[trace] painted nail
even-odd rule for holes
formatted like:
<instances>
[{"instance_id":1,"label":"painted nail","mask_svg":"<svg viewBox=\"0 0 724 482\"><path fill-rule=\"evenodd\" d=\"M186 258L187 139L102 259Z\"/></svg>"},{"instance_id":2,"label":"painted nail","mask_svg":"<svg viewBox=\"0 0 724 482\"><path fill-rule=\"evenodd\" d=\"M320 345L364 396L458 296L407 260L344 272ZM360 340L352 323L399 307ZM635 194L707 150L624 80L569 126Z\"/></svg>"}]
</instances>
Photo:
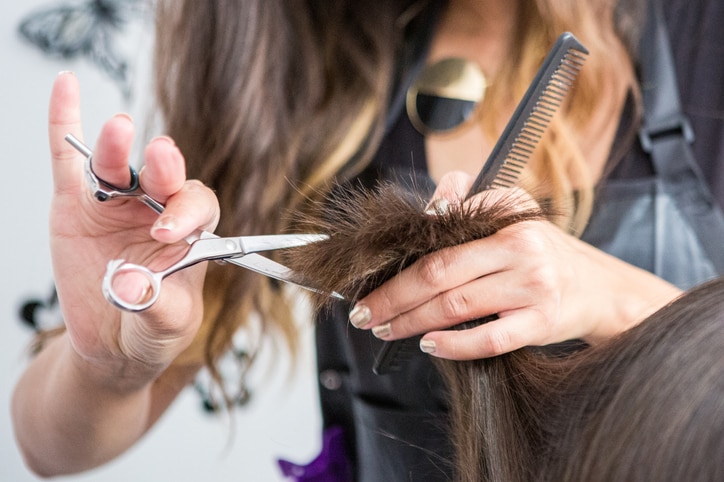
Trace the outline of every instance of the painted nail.
<instances>
[{"instance_id":1,"label":"painted nail","mask_svg":"<svg viewBox=\"0 0 724 482\"><path fill-rule=\"evenodd\" d=\"M373 328L372 329L373 335L378 338L385 338L389 336L392 332L390 323L384 323L386 324L379 325Z\"/></svg>"},{"instance_id":2,"label":"painted nail","mask_svg":"<svg viewBox=\"0 0 724 482\"><path fill-rule=\"evenodd\" d=\"M372 317L370 309L366 305L357 303L349 313L349 319L352 325L359 329L363 328L370 323Z\"/></svg>"},{"instance_id":3,"label":"painted nail","mask_svg":"<svg viewBox=\"0 0 724 482\"><path fill-rule=\"evenodd\" d=\"M164 215L159 217L152 227L152 231L157 231L161 230L172 231L177 225L175 217L168 215Z\"/></svg>"},{"instance_id":4,"label":"painted nail","mask_svg":"<svg viewBox=\"0 0 724 482\"><path fill-rule=\"evenodd\" d=\"M140 303L144 303L149 300L152 293L152 289L150 285L145 285L140 291L134 302L140 304Z\"/></svg>"},{"instance_id":5,"label":"painted nail","mask_svg":"<svg viewBox=\"0 0 724 482\"><path fill-rule=\"evenodd\" d=\"M424 214L433 215L443 215L447 213L449 209L449 204L450 204L448 200L444 198L440 198L431 202L426 209Z\"/></svg>"},{"instance_id":6,"label":"painted nail","mask_svg":"<svg viewBox=\"0 0 724 482\"><path fill-rule=\"evenodd\" d=\"M420 341L420 350L425 353L431 354L435 352L436 350L436 344L434 341L430 340L424 340L424 339Z\"/></svg>"}]
</instances>

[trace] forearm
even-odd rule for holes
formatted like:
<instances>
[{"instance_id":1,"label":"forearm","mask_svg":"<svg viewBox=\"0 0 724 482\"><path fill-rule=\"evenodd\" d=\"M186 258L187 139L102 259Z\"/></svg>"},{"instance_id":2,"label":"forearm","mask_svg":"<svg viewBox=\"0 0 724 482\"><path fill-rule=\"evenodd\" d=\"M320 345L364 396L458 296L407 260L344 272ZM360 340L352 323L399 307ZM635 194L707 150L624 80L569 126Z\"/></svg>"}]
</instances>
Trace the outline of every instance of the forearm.
<instances>
[{"instance_id":1,"label":"forearm","mask_svg":"<svg viewBox=\"0 0 724 482\"><path fill-rule=\"evenodd\" d=\"M141 437L151 423L151 384L122 390L110 383L102 383L93 367L75 353L67 337L63 335L47 346L30 365L16 387L12 403L12 413L17 441L29 467L39 474L47 476L78 472L100 465L122 453Z\"/></svg>"}]
</instances>

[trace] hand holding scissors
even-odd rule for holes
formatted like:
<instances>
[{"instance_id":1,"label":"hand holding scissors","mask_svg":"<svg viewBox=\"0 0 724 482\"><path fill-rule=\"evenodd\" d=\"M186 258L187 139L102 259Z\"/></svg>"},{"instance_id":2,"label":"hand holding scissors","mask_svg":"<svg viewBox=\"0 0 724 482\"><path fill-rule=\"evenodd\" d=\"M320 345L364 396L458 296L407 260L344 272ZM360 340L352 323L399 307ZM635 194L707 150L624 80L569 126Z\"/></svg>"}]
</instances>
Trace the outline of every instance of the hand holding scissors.
<instances>
[{"instance_id":1,"label":"hand holding scissors","mask_svg":"<svg viewBox=\"0 0 724 482\"><path fill-rule=\"evenodd\" d=\"M303 246L309 243L328 239L324 234L297 234L229 237L221 238L206 231L197 230L186 238L191 246L182 259L161 271L152 271L144 266L120 260L109 261L102 285L103 293L107 300L119 308L129 311L142 311L151 306L158 298L160 294L162 280L175 272L203 261L213 260L230 262L275 279L293 284L314 291L318 291L315 287L305 284L300 276L285 266L255 253ZM87 182L95 198L102 202L118 198L135 198L144 203L159 215L164 211L164 206L141 189L136 171L130 166L131 182L129 188L119 188L103 180L94 173L92 166L92 151L72 134L68 134L64 139L86 157L84 168ZM134 273L144 276L148 283L148 288L141 299L136 302L128 302L118 295L114 285L121 275ZM342 298L336 293L330 293L331 296Z\"/></svg>"}]
</instances>

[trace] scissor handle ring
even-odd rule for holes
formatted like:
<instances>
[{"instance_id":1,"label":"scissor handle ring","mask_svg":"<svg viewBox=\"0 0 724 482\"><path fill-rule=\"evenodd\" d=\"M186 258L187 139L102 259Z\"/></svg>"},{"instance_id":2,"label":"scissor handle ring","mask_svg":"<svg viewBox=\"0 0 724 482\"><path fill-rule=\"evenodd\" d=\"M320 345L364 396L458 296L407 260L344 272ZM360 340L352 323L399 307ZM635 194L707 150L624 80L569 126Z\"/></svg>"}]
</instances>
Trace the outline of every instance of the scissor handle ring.
<instances>
[{"instance_id":1,"label":"scissor handle ring","mask_svg":"<svg viewBox=\"0 0 724 482\"><path fill-rule=\"evenodd\" d=\"M155 273L144 266L125 262L125 260L113 260L108 263L106 272L103 279L102 286L102 290L105 298L113 305L121 309L132 312L138 312L143 311L155 303L160 294L162 275L161 273ZM114 284L117 276L129 273L134 273L142 275L147 279L148 283L147 288L142 298L139 302L135 303L128 302L122 299L116 292L114 288Z\"/></svg>"},{"instance_id":2,"label":"scissor handle ring","mask_svg":"<svg viewBox=\"0 0 724 482\"><path fill-rule=\"evenodd\" d=\"M122 188L110 183L99 177L93 170L93 174L97 179L100 184L107 188L122 194L126 194L135 192L139 187L140 185L138 173L134 168L135 167L128 165L131 179L130 180L130 187L126 188ZM91 162L90 167L92 171L92 161Z\"/></svg>"},{"instance_id":3,"label":"scissor handle ring","mask_svg":"<svg viewBox=\"0 0 724 482\"><path fill-rule=\"evenodd\" d=\"M130 180L130 186L127 188L122 188L108 182L96 174L92 167L93 155L89 154L86 160L87 175L93 191L94 196L100 201L103 202L113 198L132 195L138 195L137 192L140 188L140 184L138 172L129 164Z\"/></svg>"}]
</instances>

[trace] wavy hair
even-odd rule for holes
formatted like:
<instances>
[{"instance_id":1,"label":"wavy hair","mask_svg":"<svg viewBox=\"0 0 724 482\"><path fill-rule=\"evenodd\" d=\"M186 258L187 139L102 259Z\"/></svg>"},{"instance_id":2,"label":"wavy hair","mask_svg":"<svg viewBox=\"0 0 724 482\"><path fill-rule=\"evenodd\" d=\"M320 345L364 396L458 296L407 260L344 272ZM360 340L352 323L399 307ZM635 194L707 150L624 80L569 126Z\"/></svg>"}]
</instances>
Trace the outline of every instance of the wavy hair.
<instances>
[{"instance_id":1,"label":"wavy hair","mask_svg":"<svg viewBox=\"0 0 724 482\"><path fill-rule=\"evenodd\" d=\"M186 157L188 177L201 179L218 194L222 217L217 232L220 236L264 234L289 231L289 222L284 213L300 209L300 202L332 177L343 179L354 173L350 158L368 159L368 148L379 137L393 59L401 38L398 20L410 1L381 2L370 17L370 7L363 2L317 2L298 0L248 0L158 1L156 63L158 105L168 134L173 137ZM197 340L178 363L198 363L203 359L215 374L214 362L229 346L231 338L252 312L263 314L262 329L273 327L295 348L296 339L295 326L284 294L277 283L241 269L210 265L205 290L205 322Z\"/></svg>"}]
</instances>

